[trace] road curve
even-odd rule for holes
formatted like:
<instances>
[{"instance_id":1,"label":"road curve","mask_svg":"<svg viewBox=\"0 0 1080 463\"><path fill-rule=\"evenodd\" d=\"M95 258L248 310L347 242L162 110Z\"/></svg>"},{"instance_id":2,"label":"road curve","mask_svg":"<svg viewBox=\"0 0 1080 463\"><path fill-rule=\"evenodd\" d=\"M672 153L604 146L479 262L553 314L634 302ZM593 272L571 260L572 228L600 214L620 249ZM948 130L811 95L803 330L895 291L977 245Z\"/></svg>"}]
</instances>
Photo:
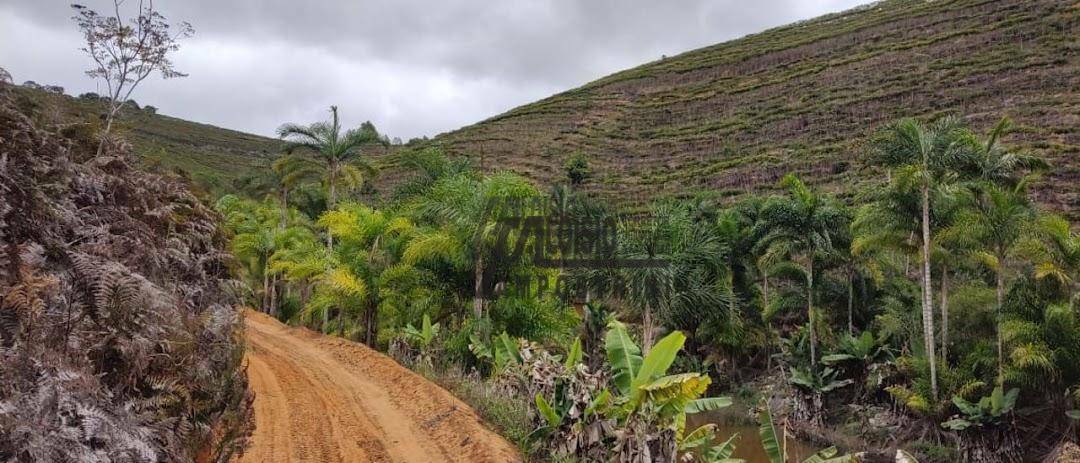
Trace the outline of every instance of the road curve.
<instances>
[{"instance_id":1,"label":"road curve","mask_svg":"<svg viewBox=\"0 0 1080 463\"><path fill-rule=\"evenodd\" d=\"M297 461L337 462L502 462L521 460L515 447L485 427L473 410L445 390L403 367L388 357L359 344L319 334L306 329L289 327L264 314L245 311L247 347L245 358L250 385L255 395L254 408L255 429L247 448L236 460L240 462L274 462Z\"/></svg>"}]
</instances>

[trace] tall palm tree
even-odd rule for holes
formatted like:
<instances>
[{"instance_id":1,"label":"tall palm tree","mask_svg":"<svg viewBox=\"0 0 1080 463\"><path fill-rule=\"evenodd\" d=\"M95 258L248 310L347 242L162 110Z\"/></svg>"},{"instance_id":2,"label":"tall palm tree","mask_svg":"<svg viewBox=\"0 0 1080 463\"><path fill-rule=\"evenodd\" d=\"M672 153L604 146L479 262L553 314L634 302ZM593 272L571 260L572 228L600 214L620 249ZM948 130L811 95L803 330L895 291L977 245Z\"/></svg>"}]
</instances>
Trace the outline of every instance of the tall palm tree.
<instances>
[{"instance_id":1,"label":"tall palm tree","mask_svg":"<svg viewBox=\"0 0 1080 463\"><path fill-rule=\"evenodd\" d=\"M761 210L753 234L759 237L757 247L762 250L763 260L770 266L784 260L788 260L800 269L805 278L806 290L806 305L811 352L811 364L816 367L817 357L817 341L815 313L813 303L815 263L825 256L835 252L833 240L847 224L842 211L832 199L813 191L793 174L787 174L780 184L788 189L788 196L775 196L766 201Z\"/></svg>"},{"instance_id":2,"label":"tall palm tree","mask_svg":"<svg viewBox=\"0 0 1080 463\"><path fill-rule=\"evenodd\" d=\"M966 214L950 235L962 238L951 242L954 248L981 248L990 252L976 253L977 257L994 271L996 278L998 332L997 338L999 378L1003 368L1003 342L1001 333L1002 309L1004 294L1004 274L1009 266L1007 261L1014 247L1022 244L1026 245L1037 241L1027 239L1032 233L1037 233L1039 222L1035 220L1036 210L1028 199L1026 189L1032 172L1048 168L1047 164L1041 158L1012 150L1001 141L1011 127L1010 119L1002 118L981 141L972 131L964 131L959 138L964 147L960 157L952 159L957 173L966 181L969 191L976 195L974 214ZM976 240L964 242L963 236Z\"/></svg>"},{"instance_id":3,"label":"tall palm tree","mask_svg":"<svg viewBox=\"0 0 1080 463\"><path fill-rule=\"evenodd\" d=\"M920 199L920 218L922 274L921 280L924 345L930 367L932 395L936 401L938 397L936 353L933 312L933 289L931 279L931 191L940 188L945 188L957 181L956 166L968 151L969 146L964 141L967 132L958 119L946 116L927 127L913 119L903 119L887 127L873 142L875 160L896 171L896 180L900 186L917 191Z\"/></svg>"},{"instance_id":4,"label":"tall palm tree","mask_svg":"<svg viewBox=\"0 0 1080 463\"><path fill-rule=\"evenodd\" d=\"M934 248L931 255L940 271L940 291L939 310L941 318L940 333L941 358L948 363L948 351L950 344L950 333L949 329L950 317L949 312L951 275L955 276L965 258L970 255L972 250L970 241L963 235L972 232L955 226L957 221L969 205L971 198L967 192L961 189L952 194L942 194L937 197L937 205L933 221L939 237L934 243Z\"/></svg>"},{"instance_id":5,"label":"tall palm tree","mask_svg":"<svg viewBox=\"0 0 1080 463\"><path fill-rule=\"evenodd\" d=\"M1009 188L1013 188L1026 179L1026 173L1045 169L1049 166L1044 160L1036 156L1016 151L1002 143L1002 139L1012 127L1011 121L1004 117L994 126L982 140L969 131L963 134L963 141L968 146L956 168L976 188L981 184L994 184Z\"/></svg>"},{"instance_id":6,"label":"tall palm tree","mask_svg":"<svg viewBox=\"0 0 1080 463\"><path fill-rule=\"evenodd\" d=\"M289 123L278 128L278 135L289 142L286 148L286 153L292 153L298 150L304 151L313 156L313 159L321 165L328 194L327 209L334 209L337 201L337 190L342 184L355 183L363 179L365 173L370 175L373 171L370 164L360 157L362 146L378 143L385 145L385 141L369 121L359 127L342 132L337 106L330 106L331 117L330 122L318 122L305 126ZM327 235L328 248L333 248L333 238Z\"/></svg>"},{"instance_id":7,"label":"tall palm tree","mask_svg":"<svg viewBox=\"0 0 1080 463\"><path fill-rule=\"evenodd\" d=\"M1036 212L1029 200L1024 189L1026 183L1022 182L1014 188L1010 189L991 184L985 185L976 200L973 209L965 211L957 221L956 227L962 230L971 239L970 244L977 249L974 254L979 261L992 271L995 277L996 299L997 341L998 367L999 379L1004 378L1004 351L1002 331L1001 327L1004 320L1003 308L1007 276L1018 262L1017 255L1020 246L1027 244L1026 237L1032 236L1033 228L1036 223Z\"/></svg>"},{"instance_id":8,"label":"tall palm tree","mask_svg":"<svg viewBox=\"0 0 1080 463\"><path fill-rule=\"evenodd\" d=\"M1070 222L1062 217L1051 214L1043 214L1039 219L1038 229L1045 244L1044 252L1037 258L1035 275L1038 280L1053 280L1060 284L1065 290L1067 300L1071 300L1078 280L1080 280L1080 234L1071 230Z\"/></svg>"},{"instance_id":9,"label":"tall palm tree","mask_svg":"<svg viewBox=\"0 0 1080 463\"><path fill-rule=\"evenodd\" d=\"M837 249L837 256L846 280L847 292L847 326L849 335L854 335L855 303L855 282L869 279L877 283L883 282L883 262L888 260L887 251L871 247L856 247L854 242L857 238L853 233L854 227L848 228L845 245Z\"/></svg>"}]
</instances>

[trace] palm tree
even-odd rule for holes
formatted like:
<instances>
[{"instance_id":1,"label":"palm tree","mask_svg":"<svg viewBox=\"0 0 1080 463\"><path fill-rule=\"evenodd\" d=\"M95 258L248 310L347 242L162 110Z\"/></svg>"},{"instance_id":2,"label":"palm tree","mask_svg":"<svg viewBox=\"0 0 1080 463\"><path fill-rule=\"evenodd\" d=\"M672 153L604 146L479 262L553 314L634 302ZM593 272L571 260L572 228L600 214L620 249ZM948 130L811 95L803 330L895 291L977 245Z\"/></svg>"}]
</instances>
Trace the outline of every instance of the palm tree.
<instances>
[{"instance_id":1,"label":"palm tree","mask_svg":"<svg viewBox=\"0 0 1080 463\"><path fill-rule=\"evenodd\" d=\"M262 197L273 196L278 200L280 208L279 228L286 227L288 220L288 194L301 184L314 179L319 169L310 159L294 155L286 154L270 162L263 168L258 169L253 174L240 178L238 188L256 197Z\"/></svg>"},{"instance_id":2,"label":"palm tree","mask_svg":"<svg viewBox=\"0 0 1080 463\"><path fill-rule=\"evenodd\" d=\"M350 276L365 288L375 288L379 291L365 291L364 297L355 297L352 302L360 304L363 310L364 342L370 346L375 347L378 331L378 310L385 288L380 285L388 271L399 274L407 269L393 267L408 266L414 264L402 258L403 250L393 241L399 238L412 238L415 226L405 217L393 217L383 212L355 203L341 203L338 208L322 215L319 222L332 235L338 237L340 243L334 253L335 268L347 270ZM344 334L344 310L338 310L338 329L340 334Z\"/></svg>"},{"instance_id":3,"label":"palm tree","mask_svg":"<svg viewBox=\"0 0 1080 463\"><path fill-rule=\"evenodd\" d=\"M232 239L232 250L237 257L248 264L248 273L252 278L261 280L262 290L260 307L265 312L276 315L276 294L272 282L273 272L271 268L272 257L276 252L288 248L305 235L306 229L302 227L277 227L278 208L272 202L258 203L252 201L236 200L227 196L218 201L218 209L226 214L226 220L235 234Z\"/></svg>"},{"instance_id":4,"label":"palm tree","mask_svg":"<svg viewBox=\"0 0 1080 463\"><path fill-rule=\"evenodd\" d=\"M1028 243L1024 239L1031 236L1036 219L1036 211L1028 199L1024 189L1026 184L1022 181L1017 187L1010 189L991 184L983 187L981 193L976 199L973 209L964 211L955 225L971 238L970 244L978 249L974 254L977 259L992 271L995 277L996 296L997 346L999 379L1003 378L1004 358L1004 350L1002 333L1003 309L1007 273L1011 272L1015 263L1019 247Z\"/></svg>"},{"instance_id":5,"label":"palm tree","mask_svg":"<svg viewBox=\"0 0 1080 463\"><path fill-rule=\"evenodd\" d=\"M1068 220L1054 214L1042 214L1039 219L1037 227L1046 246L1037 258L1035 275L1037 279L1042 280L1052 279L1061 285L1065 289L1067 301L1071 299L1076 283L1080 278L1080 234L1072 231Z\"/></svg>"},{"instance_id":6,"label":"palm tree","mask_svg":"<svg viewBox=\"0 0 1080 463\"><path fill-rule=\"evenodd\" d=\"M922 290L922 310L924 343L930 367L932 395L936 401L938 396L936 354L935 350L931 270L931 191L940 188L945 188L956 181L955 167L966 154L968 146L964 141L966 132L958 119L947 116L928 127L913 119L904 119L887 127L873 142L876 161L896 170L899 186L918 191L920 202L920 217L922 272L921 284Z\"/></svg>"},{"instance_id":7,"label":"palm tree","mask_svg":"<svg viewBox=\"0 0 1080 463\"><path fill-rule=\"evenodd\" d=\"M316 236L310 233L308 238L295 241L289 247L278 250L271 256L271 263L270 270L284 280L298 286L300 295L300 302L301 308L307 306L313 285L329 266L331 262L329 252L326 246L320 245ZM328 320L323 320L323 327L327 324Z\"/></svg>"},{"instance_id":8,"label":"palm tree","mask_svg":"<svg viewBox=\"0 0 1080 463\"><path fill-rule=\"evenodd\" d=\"M285 227L289 205L289 193L295 188L301 184L313 179L319 169L308 159L293 155L287 154L278 158L271 164L271 168L277 188L278 197L282 211L280 227Z\"/></svg>"},{"instance_id":9,"label":"palm tree","mask_svg":"<svg viewBox=\"0 0 1080 463\"><path fill-rule=\"evenodd\" d=\"M334 209L337 201L337 188L343 185L356 184L362 180L365 173L370 174L374 172L370 165L361 158L361 147L374 143L386 143L371 123L367 121L358 128L342 132L337 107L331 106L330 111L332 116L330 122L319 122L304 126L293 124L285 124L278 129L279 136L289 142L286 148L287 153L303 150L314 156L314 160L321 165L328 194L328 209ZM333 248L333 238L327 235L328 248Z\"/></svg>"},{"instance_id":10,"label":"palm tree","mask_svg":"<svg viewBox=\"0 0 1080 463\"><path fill-rule=\"evenodd\" d=\"M376 215L379 222L386 222L383 214L361 205L350 202L343 202L335 208L327 211L319 217L318 225L326 229L327 236L335 238L338 244L331 252L329 266L323 276L322 297L321 302L327 307L320 307L324 314L324 320L328 320L331 308L337 308L336 316L338 335L343 337L345 329L345 312L366 303L373 291L368 291L371 286L368 277L369 258L367 251L365 222L368 216ZM325 285L329 281L334 282L331 286Z\"/></svg>"},{"instance_id":11,"label":"palm tree","mask_svg":"<svg viewBox=\"0 0 1080 463\"><path fill-rule=\"evenodd\" d=\"M846 282L847 290L847 326L849 335L854 335L854 327L855 285L856 281L866 281L867 277L877 284L884 280L882 263L888 259L881 250L873 248L857 248L854 244L855 239L852 235L853 227L849 227L847 239L847 245L838 249L838 256Z\"/></svg>"},{"instance_id":12,"label":"palm tree","mask_svg":"<svg viewBox=\"0 0 1080 463\"><path fill-rule=\"evenodd\" d=\"M985 251L975 253L976 257L993 270L996 278L998 332L997 338L999 379L1003 370L1003 342L1000 325L1003 320L1004 273L1009 267L1008 259L1016 246L1033 244L1038 240L1026 239L1039 228L1035 208L1028 200L1026 189L1030 176L1029 172L1045 169L1047 165L1041 158L1009 149L1001 140L1011 127L1009 119L1003 118L992 128L982 142L971 131L965 131L960 138L965 147L960 157L953 160L958 173L966 180L970 191L976 195L974 213L966 213L950 235L960 237L966 236L975 240L964 242L963 238L953 241L954 247L981 248ZM1039 242L1035 247L1044 248Z\"/></svg>"},{"instance_id":13,"label":"palm tree","mask_svg":"<svg viewBox=\"0 0 1080 463\"><path fill-rule=\"evenodd\" d=\"M425 260L425 254L453 256L454 264L472 268L473 311L476 318L483 318L487 300L487 286L494 282L485 282L484 277L489 265L495 265L492 246L498 219L512 213L513 203L528 203L530 199L538 197L539 193L528 181L519 176L509 173L497 173L479 180L468 174L458 174L443 178L433 183L422 195L415 198L409 203L408 208L418 221L436 225L429 232L415 237L406 250L406 257L418 261Z\"/></svg>"},{"instance_id":14,"label":"palm tree","mask_svg":"<svg viewBox=\"0 0 1080 463\"><path fill-rule=\"evenodd\" d=\"M1012 125L1009 119L1003 118L994 126L981 142L972 132L965 132L962 136L967 148L956 169L976 186L983 184L994 184L1012 188L1024 181L1027 172L1042 170L1048 167L1047 163L1039 157L1011 150L1001 142L1002 137L1010 130Z\"/></svg>"},{"instance_id":15,"label":"palm tree","mask_svg":"<svg viewBox=\"0 0 1080 463\"><path fill-rule=\"evenodd\" d=\"M665 201L654 206L648 219L633 226L625 221L620 228L617 253L619 258L643 262L650 260L666 261L666 265L646 265L623 268L620 273L626 283L623 297L642 313L643 331L642 345L645 351L651 349L656 331L657 314L671 327L694 329L703 323L702 315L716 316L722 313L728 322L738 318L738 307L731 295L729 274L724 260L727 253L718 237L716 224L704 221L695 222L687 206Z\"/></svg>"},{"instance_id":16,"label":"palm tree","mask_svg":"<svg viewBox=\"0 0 1080 463\"><path fill-rule=\"evenodd\" d=\"M840 208L832 200L811 190L793 174L787 174L780 184L788 189L788 196L773 196L762 207L753 234L760 237L757 246L762 252L764 262L771 266L784 260L788 260L800 269L805 278L806 288L806 304L811 352L811 364L816 367L817 357L817 340L813 302L815 262L834 251L834 237L841 233L838 227L846 227L846 221Z\"/></svg>"},{"instance_id":17,"label":"palm tree","mask_svg":"<svg viewBox=\"0 0 1080 463\"><path fill-rule=\"evenodd\" d=\"M403 182L396 187L393 196L396 200L403 200L423 194L441 179L467 173L471 170L471 164L469 159L464 157L453 159L448 158L440 149L431 147L419 150L403 150L396 156L399 165L412 173Z\"/></svg>"},{"instance_id":18,"label":"palm tree","mask_svg":"<svg viewBox=\"0 0 1080 463\"><path fill-rule=\"evenodd\" d=\"M954 195L944 194L938 196L938 205L934 217L934 224L938 230L939 239L936 240L932 256L940 270L940 297L939 310L941 317L940 334L941 358L948 363L949 335L949 327L950 317L949 313L950 293L950 271L955 275L964 258L969 255L972 249L970 241L963 236L954 236L958 234L967 234L972 232L955 226L956 221L969 205L970 197L961 190Z\"/></svg>"},{"instance_id":19,"label":"palm tree","mask_svg":"<svg viewBox=\"0 0 1080 463\"><path fill-rule=\"evenodd\" d=\"M260 305L260 309L265 312L270 313L269 296L269 281L270 277L269 266L269 259L274 250L274 228L266 227L259 227L234 235L232 243L232 248L237 258L247 260L250 264L251 276L262 279L262 293Z\"/></svg>"}]
</instances>

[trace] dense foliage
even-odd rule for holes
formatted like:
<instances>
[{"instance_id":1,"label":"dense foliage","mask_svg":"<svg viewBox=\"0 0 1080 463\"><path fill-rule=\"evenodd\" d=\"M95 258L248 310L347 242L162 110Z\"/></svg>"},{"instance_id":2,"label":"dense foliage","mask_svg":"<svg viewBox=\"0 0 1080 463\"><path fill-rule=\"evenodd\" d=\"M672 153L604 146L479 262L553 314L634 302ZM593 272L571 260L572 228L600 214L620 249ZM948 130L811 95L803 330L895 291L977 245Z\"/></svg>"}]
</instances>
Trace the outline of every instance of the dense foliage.
<instances>
[{"instance_id":1,"label":"dense foliage","mask_svg":"<svg viewBox=\"0 0 1080 463\"><path fill-rule=\"evenodd\" d=\"M575 164L566 170L568 182L546 194L510 172L484 175L434 149L404 150L397 162L411 172L392 191L373 198L356 185L327 210L326 185L301 206L282 203L305 183L279 181L258 200L226 195L217 204L234 233L233 248L252 287L254 304L280 318L366 342L426 371L459 369L452 377L486 378L504 397L530 397L525 418L537 431L516 437L526 450L590 459L672 460L679 452L708 462L730 452L709 442L708 429L690 432L681 427L691 403L711 391L746 389L747 385L802 436L822 439L824 429L852 429L861 451L898 443L931 460L957 456L976 461L1036 457L1075 437L1080 371L1080 324L1076 294L1080 240L1069 221L1038 209L1026 187L1046 164L1003 145L1006 120L986 134L975 133L958 119L944 118L930 123L904 119L882 128L868 143L870 159L884 168L874 185L836 198L788 174L779 184L784 193L726 203L716 194L656 201L643 215L620 216L579 188L588 179ZM596 262L659 262L663 265L573 265L574 252L558 245L563 235L501 227L523 217L538 216L550 223L613 224L617 241L591 250ZM518 243L526 252L506 253L505 243Z\"/></svg>"},{"instance_id":2,"label":"dense foliage","mask_svg":"<svg viewBox=\"0 0 1080 463\"><path fill-rule=\"evenodd\" d=\"M7 461L190 461L195 459L227 461L245 427L249 398L240 364L239 319L228 277L225 235L219 229L220 216L195 197L178 178L143 173L132 168L128 146L109 144L95 157L96 140L82 126L62 126L63 134L41 128L49 121L35 122L13 103L7 89L0 88L0 283L0 459Z\"/></svg>"}]
</instances>

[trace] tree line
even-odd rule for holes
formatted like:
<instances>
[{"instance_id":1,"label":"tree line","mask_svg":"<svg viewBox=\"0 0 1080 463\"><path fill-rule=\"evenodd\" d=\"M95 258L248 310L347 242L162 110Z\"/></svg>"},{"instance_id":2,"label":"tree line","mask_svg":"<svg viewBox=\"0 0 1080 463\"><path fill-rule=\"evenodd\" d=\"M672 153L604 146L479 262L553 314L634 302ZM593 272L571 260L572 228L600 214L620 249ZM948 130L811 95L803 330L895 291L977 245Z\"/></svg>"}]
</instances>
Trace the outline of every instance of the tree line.
<instances>
[{"instance_id":1,"label":"tree line","mask_svg":"<svg viewBox=\"0 0 1080 463\"><path fill-rule=\"evenodd\" d=\"M384 139L371 125L343 131L334 108L330 122L282 126L290 148L265 171L238 184L243 193L218 200L255 306L280 318L386 349L397 347L497 377L521 345L572 358L605 378L600 384L618 381L618 373L602 360L613 320L621 321L646 358L660 339L683 333L682 353L672 368L713 376L711 391L738 389L740 384L763 379L793 392L784 406L788 419L812 429L857 421L839 405L847 401L876 410L898 405L904 424L901 438L927 456L959 455L972 460L1026 456L1049 451L1075 431L1080 390L1080 340L1076 299L1080 244L1072 223L1034 204L1027 187L1048 165L1007 146L1008 120L980 134L952 116L929 122L906 119L888 125L871 138L866 163L880 167L881 180L841 201L790 174L781 180L782 194L742 197L731 204L710 193L657 200L633 221L580 188L589 178L587 156L577 152L566 161L567 181L545 192L513 172L481 174L465 159L448 157L435 148L398 150L394 155L406 179L375 200L358 192L376 173L363 148ZM522 257L511 259L495 251L497 221L513 213L505 205L540 201L549 213L586 221L613 221L619 226L618 243L605 258L663 259L668 265L625 268L547 268ZM496 288L514 281L566 280L582 296L566 300L526 288L490 293L482 290L483 279ZM531 406L533 418L548 415L538 401ZM647 422L670 430L678 420ZM434 333L414 326L452 327ZM681 429L670 442L683 442Z\"/></svg>"}]
</instances>

